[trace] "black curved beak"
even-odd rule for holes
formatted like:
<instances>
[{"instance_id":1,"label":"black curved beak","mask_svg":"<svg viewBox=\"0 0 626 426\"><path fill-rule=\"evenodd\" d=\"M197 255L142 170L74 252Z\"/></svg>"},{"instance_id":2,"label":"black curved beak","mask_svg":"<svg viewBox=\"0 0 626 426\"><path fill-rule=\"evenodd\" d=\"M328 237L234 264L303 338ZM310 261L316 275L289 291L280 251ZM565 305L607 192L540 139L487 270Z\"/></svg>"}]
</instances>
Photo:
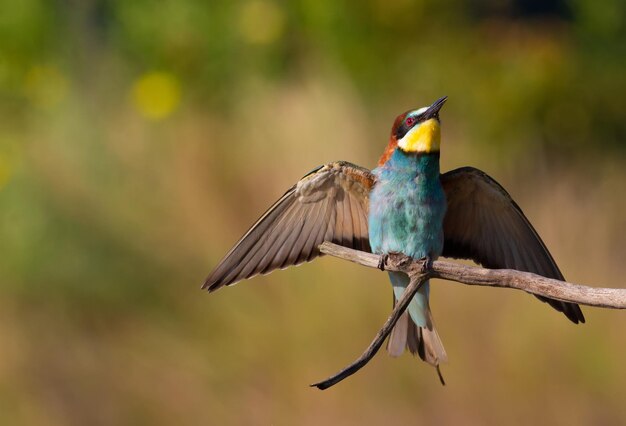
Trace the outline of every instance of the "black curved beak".
<instances>
[{"instance_id":1,"label":"black curved beak","mask_svg":"<svg viewBox=\"0 0 626 426\"><path fill-rule=\"evenodd\" d=\"M422 115L423 119L426 120L433 118L439 119L439 112L445 103L448 97L444 96L433 103Z\"/></svg>"}]
</instances>

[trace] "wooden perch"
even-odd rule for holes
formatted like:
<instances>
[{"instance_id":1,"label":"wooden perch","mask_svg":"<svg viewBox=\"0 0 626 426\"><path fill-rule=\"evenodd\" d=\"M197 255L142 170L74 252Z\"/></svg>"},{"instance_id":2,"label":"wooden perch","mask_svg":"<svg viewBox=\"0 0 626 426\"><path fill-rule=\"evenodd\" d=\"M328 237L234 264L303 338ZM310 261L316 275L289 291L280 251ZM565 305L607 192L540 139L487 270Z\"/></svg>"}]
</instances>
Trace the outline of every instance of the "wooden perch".
<instances>
[{"instance_id":1,"label":"wooden perch","mask_svg":"<svg viewBox=\"0 0 626 426\"><path fill-rule=\"evenodd\" d=\"M431 267L426 269L424 260L415 260L403 255L390 255L384 265L385 270L403 272L410 276L410 283L388 319L366 350L355 362L326 380L311 385L323 390L334 385L354 373L367 364L380 348L413 297L425 280L432 278L437 278L459 282L465 284L519 289L537 295L584 305L626 310L626 289L595 288L547 278L531 273L505 269L496 270L437 260L433 262ZM381 256L344 247L325 241L319 248L322 253L377 269L381 263Z\"/></svg>"}]
</instances>

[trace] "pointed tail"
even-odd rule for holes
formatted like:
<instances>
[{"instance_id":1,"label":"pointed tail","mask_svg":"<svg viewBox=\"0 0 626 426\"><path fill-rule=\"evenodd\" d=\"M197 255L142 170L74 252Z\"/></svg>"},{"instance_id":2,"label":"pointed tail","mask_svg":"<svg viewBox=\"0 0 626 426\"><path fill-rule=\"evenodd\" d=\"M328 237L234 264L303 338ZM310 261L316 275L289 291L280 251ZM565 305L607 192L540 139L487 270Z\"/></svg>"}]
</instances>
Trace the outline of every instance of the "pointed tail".
<instances>
[{"instance_id":1,"label":"pointed tail","mask_svg":"<svg viewBox=\"0 0 626 426\"><path fill-rule=\"evenodd\" d=\"M396 357L401 356L406 347L414 355L418 355L424 361L436 368L440 383L445 384L438 365L444 362L448 362L448 356L435 327L432 315L428 301L428 283L424 283L424 291L420 290L412 301L408 308L402 315L391 332L387 345L387 350L391 356ZM395 307L397 301L396 297L398 294L394 291L393 303ZM414 315L422 325L417 325L413 319ZM417 315L414 314L418 311Z\"/></svg>"},{"instance_id":2,"label":"pointed tail","mask_svg":"<svg viewBox=\"0 0 626 426\"><path fill-rule=\"evenodd\" d=\"M432 315L428 309L428 313L431 317L431 328L418 326L414 323L406 312L401 316L389 337L387 348L390 356L397 357L403 354L405 348L408 348L411 353L419 356L422 360L435 367L448 361L447 354L440 338L432 322Z\"/></svg>"}]
</instances>

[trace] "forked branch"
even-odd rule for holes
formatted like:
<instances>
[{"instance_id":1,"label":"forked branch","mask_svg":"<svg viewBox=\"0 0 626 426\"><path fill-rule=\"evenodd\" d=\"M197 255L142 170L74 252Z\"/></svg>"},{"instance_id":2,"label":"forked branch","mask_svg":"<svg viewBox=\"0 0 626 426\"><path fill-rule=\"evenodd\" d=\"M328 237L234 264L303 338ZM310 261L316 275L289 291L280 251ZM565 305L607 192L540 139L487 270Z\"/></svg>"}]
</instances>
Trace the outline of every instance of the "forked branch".
<instances>
[{"instance_id":1,"label":"forked branch","mask_svg":"<svg viewBox=\"0 0 626 426\"><path fill-rule=\"evenodd\" d=\"M438 278L473 285L512 288L558 300L592 306L617 309L626 309L626 289L595 288L547 278L531 273L505 269L496 270L436 260L428 270L424 270L424 260L413 260L402 254L388 257L384 270L404 272L411 278L410 283L403 295L396 305L389 318L365 351L355 362L328 379L312 385L322 390L332 386L354 373L367 364L380 348L402 314L406 309L410 300L427 278ZM322 253L370 267L377 268L381 261L381 256L351 249L325 241L319 248Z\"/></svg>"}]
</instances>

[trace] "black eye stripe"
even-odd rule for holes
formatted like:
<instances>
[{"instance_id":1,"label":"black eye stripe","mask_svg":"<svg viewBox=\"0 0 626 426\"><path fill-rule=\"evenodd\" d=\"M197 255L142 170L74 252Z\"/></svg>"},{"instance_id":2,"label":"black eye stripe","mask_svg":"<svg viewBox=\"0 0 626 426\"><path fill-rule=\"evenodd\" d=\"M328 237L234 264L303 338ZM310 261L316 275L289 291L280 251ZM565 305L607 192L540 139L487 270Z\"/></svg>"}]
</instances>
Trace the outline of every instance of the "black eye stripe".
<instances>
[{"instance_id":1,"label":"black eye stripe","mask_svg":"<svg viewBox=\"0 0 626 426\"><path fill-rule=\"evenodd\" d=\"M417 115L418 116L413 115L404 119L402 125L397 128L396 134L396 138L399 140L404 137L409 130L414 127L421 122L424 121L423 114ZM411 118L413 122L409 124Z\"/></svg>"},{"instance_id":2,"label":"black eye stripe","mask_svg":"<svg viewBox=\"0 0 626 426\"><path fill-rule=\"evenodd\" d=\"M410 127L407 126L406 123L404 123L400 126L399 126L396 132L396 136L397 140L399 140L403 138L406 134L410 128Z\"/></svg>"},{"instance_id":3,"label":"black eye stripe","mask_svg":"<svg viewBox=\"0 0 626 426\"><path fill-rule=\"evenodd\" d=\"M397 141L404 137L409 130L419 124L429 119L434 118L439 119L438 111L435 111L429 114L429 109L426 110L417 115L411 115L406 117L403 121L402 125L397 128L396 135ZM410 125L408 122L412 119L413 121Z\"/></svg>"}]
</instances>

